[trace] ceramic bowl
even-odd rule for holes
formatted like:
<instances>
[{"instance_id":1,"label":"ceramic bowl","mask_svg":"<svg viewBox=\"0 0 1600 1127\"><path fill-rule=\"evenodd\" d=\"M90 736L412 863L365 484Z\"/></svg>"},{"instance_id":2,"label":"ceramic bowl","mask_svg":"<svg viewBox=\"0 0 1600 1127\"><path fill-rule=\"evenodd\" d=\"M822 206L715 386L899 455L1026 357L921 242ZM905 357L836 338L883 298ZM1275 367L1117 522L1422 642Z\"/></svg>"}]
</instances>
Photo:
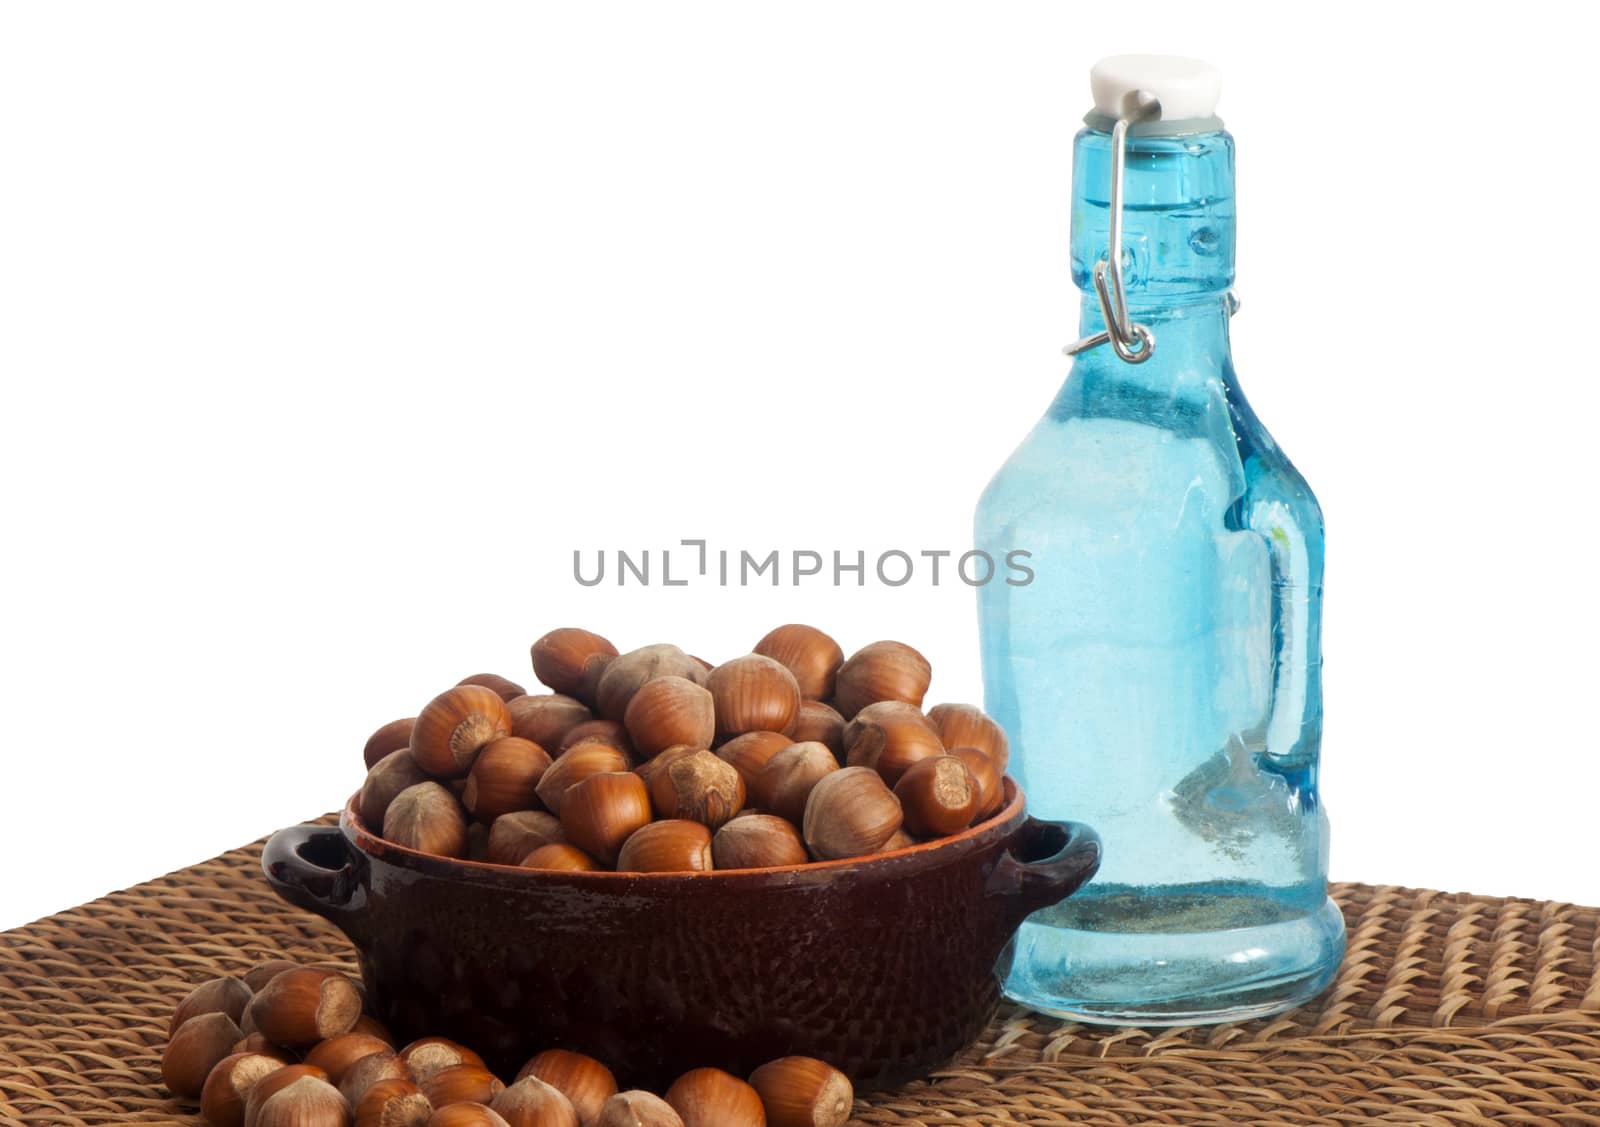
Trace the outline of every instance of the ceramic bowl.
<instances>
[{"instance_id":1,"label":"ceramic bowl","mask_svg":"<svg viewBox=\"0 0 1600 1127\"><path fill-rule=\"evenodd\" d=\"M497 1070L512 1074L531 1053L557 1045L587 1052L609 1063L624 1085L661 1087L689 1068L716 1064L742 1076L769 1059L798 1052L829 1060L867 1088L923 1075L977 1038L1000 997L995 960L1027 914L1067 897L1095 873L1100 842L1089 827L1028 817L1020 791L1007 779L1008 804L995 817L952 837L870 857L775 869L676 874L583 873L528 870L421 854L382 840L361 823L351 800L337 826L307 825L281 830L266 845L262 868L280 896L335 923L354 943L373 1010L400 1038L446 1035L479 1050Z\"/></svg>"}]
</instances>

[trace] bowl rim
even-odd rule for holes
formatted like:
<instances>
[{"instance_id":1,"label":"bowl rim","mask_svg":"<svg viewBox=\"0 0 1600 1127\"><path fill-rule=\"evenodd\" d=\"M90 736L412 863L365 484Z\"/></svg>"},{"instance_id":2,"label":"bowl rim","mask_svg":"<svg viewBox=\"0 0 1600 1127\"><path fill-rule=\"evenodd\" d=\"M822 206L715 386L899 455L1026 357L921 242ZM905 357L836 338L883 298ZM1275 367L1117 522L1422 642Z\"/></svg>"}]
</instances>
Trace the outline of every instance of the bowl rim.
<instances>
[{"instance_id":1,"label":"bowl rim","mask_svg":"<svg viewBox=\"0 0 1600 1127\"><path fill-rule=\"evenodd\" d=\"M777 867L653 873L606 870L587 871L536 869L425 853L388 841L364 826L357 811L359 791L347 801L339 816L339 828L360 854L425 873L459 879L502 881L571 883L598 886L622 884L632 887L686 883L708 884L753 879L787 882L802 878L870 868L902 869L937 854L965 855L971 846L1008 835L1026 820L1025 794L1010 776L1002 777L1007 800L1000 810L986 819L952 835L885 852L848 858Z\"/></svg>"}]
</instances>

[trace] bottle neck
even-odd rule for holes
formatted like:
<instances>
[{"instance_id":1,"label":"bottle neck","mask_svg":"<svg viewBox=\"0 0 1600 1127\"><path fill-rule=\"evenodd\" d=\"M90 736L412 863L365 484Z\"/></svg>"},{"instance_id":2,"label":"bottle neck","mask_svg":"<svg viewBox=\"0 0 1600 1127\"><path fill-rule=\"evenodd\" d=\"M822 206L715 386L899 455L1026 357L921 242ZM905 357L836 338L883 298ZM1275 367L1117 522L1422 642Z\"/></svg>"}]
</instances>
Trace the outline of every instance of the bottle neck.
<instances>
[{"instance_id":1,"label":"bottle neck","mask_svg":"<svg viewBox=\"0 0 1600 1127\"><path fill-rule=\"evenodd\" d=\"M1205 385L1220 386L1231 367L1228 308L1225 294L1206 294L1180 300L1133 302L1130 295L1129 316L1150 330L1155 342L1153 354L1144 363L1130 364L1120 360L1108 343L1078 356L1074 370L1089 375L1097 385L1102 379L1125 385L1138 385L1170 392ZM1097 297L1086 294L1081 301L1080 334L1087 337L1106 328Z\"/></svg>"}]
</instances>

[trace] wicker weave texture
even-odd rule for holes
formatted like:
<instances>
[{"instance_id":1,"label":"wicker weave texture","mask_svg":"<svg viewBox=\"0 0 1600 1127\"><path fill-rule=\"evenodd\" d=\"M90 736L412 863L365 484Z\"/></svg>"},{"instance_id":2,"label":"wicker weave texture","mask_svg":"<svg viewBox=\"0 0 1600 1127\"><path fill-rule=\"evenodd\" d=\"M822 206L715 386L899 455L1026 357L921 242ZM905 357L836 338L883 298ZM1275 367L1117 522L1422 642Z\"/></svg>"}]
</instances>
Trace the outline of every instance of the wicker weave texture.
<instances>
[{"instance_id":1,"label":"wicker weave texture","mask_svg":"<svg viewBox=\"0 0 1600 1127\"><path fill-rule=\"evenodd\" d=\"M1349 952L1336 983L1316 1002L1282 1017L1247 1024L1163 1030L1107 1029L1077 1025L1007 1008L978 1044L928 1081L858 1101L855 1124L984 1127L994 1124L1336 1124L1374 1121L1413 1124L1600 1124L1600 911L1568 905L1348 884L1333 889L1349 924ZM330 924L280 903L260 877L260 843L0 935L0 1124L200 1123L197 1115L166 1097L157 1068L173 1003L195 982L275 957L351 965L351 950Z\"/></svg>"}]
</instances>

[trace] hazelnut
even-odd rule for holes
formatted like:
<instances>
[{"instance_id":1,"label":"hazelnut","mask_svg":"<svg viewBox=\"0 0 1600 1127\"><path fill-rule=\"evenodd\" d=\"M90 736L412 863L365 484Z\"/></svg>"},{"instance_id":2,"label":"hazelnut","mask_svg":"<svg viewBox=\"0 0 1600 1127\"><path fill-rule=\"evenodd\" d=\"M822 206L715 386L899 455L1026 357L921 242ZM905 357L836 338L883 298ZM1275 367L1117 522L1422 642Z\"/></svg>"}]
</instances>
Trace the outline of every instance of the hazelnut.
<instances>
[{"instance_id":1,"label":"hazelnut","mask_svg":"<svg viewBox=\"0 0 1600 1127\"><path fill-rule=\"evenodd\" d=\"M348 1127L351 1120L350 1107L338 1090L324 1080L311 1075L301 1075L258 1101L257 1095L288 1069L284 1068L258 1081L247 1099L245 1121L246 1127Z\"/></svg>"},{"instance_id":2,"label":"hazelnut","mask_svg":"<svg viewBox=\"0 0 1600 1127\"><path fill-rule=\"evenodd\" d=\"M222 1012L237 1024L254 993L242 979L232 976L225 976L207 980L190 991L177 1006L169 1022L167 1033L169 1039L186 1020L203 1013Z\"/></svg>"},{"instance_id":3,"label":"hazelnut","mask_svg":"<svg viewBox=\"0 0 1600 1127\"><path fill-rule=\"evenodd\" d=\"M395 751L409 747L415 718L405 718L392 721L379 728L369 737L364 748L363 756L366 767L370 769L388 755Z\"/></svg>"},{"instance_id":4,"label":"hazelnut","mask_svg":"<svg viewBox=\"0 0 1600 1127\"><path fill-rule=\"evenodd\" d=\"M420 1085L436 1073L447 1068L468 1064L484 1067L485 1063L481 1056L474 1051L444 1037L424 1037L409 1043L399 1051L398 1056Z\"/></svg>"},{"instance_id":5,"label":"hazelnut","mask_svg":"<svg viewBox=\"0 0 1600 1127\"><path fill-rule=\"evenodd\" d=\"M385 1049L365 1055L347 1066L336 1086L352 1108L358 1105L368 1092L378 1083L389 1080L409 1080L420 1083L400 1057L393 1050Z\"/></svg>"},{"instance_id":6,"label":"hazelnut","mask_svg":"<svg viewBox=\"0 0 1600 1127\"><path fill-rule=\"evenodd\" d=\"M534 642L531 648L532 667L538 680L556 692L574 697L592 705L600 676L618 651L610 641L599 635L579 628L568 627L550 631Z\"/></svg>"},{"instance_id":7,"label":"hazelnut","mask_svg":"<svg viewBox=\"0 0 1600 1127\"><path fill-rule=\"evenodd\" d=\"M919 842L902 828L898 830L878 849L878 853L888 853L915 846Z\"/></svg>"},{"instance_id":8,"label":"hazelnut","mask_svg":"<svg viewBox=\"0 0 1600 1127\"><path fill-rule=\"evenodd\" d=\"M211 1127L243 1127L247 1100L250 1089L263 1077L284 1067L284 1061L260 1053L242 1052L225 1057L211 1069L205 1079L200 1096L201 1114Z\"/></svg>"},{"instance_id":9,"label":"hazelnut","mask_svg":"<svg viewBox=\"0 0 1600 1127\"><path fill-rule=\"evenodd\" d=\"M643 1090L628 1090L612 1096L603 1106L595 1127L684 1127L683 1120L673 1108L658 1096Z\"/></svg>"},{"instance_id":10,"label":"hazelnut","mask_svg":"<svg viewBox=\"0 0 1600 1127\"><path fill-rule=\"evenodd\" d=\"M757 777L752 793L756 805L762 809L797 824L801 821L811 790L824 776L839 770L838 762L826 746L816 742L794 743L774 755Z\"/></svg>"},{"instance_id":11,"label":"hazelnut","mask_svg":"<svg viewBox=\"0 0 1600 1127\"><path fill-rule=\"evenodd\" d=\"M423 853L456 858L464 857L467 850L466 818L456 797L438 782L424 782L405 789L390 802L382 823L381 836L389 842Z\"/></svg>"},{"instance_id":12,"label":"hazelnut","mask_svg":"<svg viewBox=\"0 0 1600 1127\"><path fill-rule=\"evenodd\" d=\"M928 711L927 718L947 748L974 747L988 755L1000 773L1004 774L1009 758L1009 741L1003 728L976 706L968 704L947 703L938 705Z\"/></svg>"},{"instance_id":13,"label":"hazelnut","mask_svg":"<svg viewBox=\"0 0 1600 1127\"><path fill-rule=\"evenodd\" d=\"M910 834L923 837L941 837L955 833L971 824L982 796L979 784L962 759L945 753L919 760L908 767L894 787L894 793L900 800L904 816L904 829Z\"/></svg>"},{"instance_id":14,"label":"hazelnut","mask_svg":"<svg viewBox=\"0 0 1600 1127\"><path fill-rule=\"evenodd\" d=\"M674 762L683 757L704 749L686 745L677 745L666 749L633 768L635 774L645 781L647 787L653 787L655 778Z\"/></svg>"},{"instance_id":15,"label":"hazelnut","mask_svg":"<svg viewBox=\"0 0 1600 1127\"><path fill-rule=\"evenodd\" d=\"M532 1076L554 1087L567 1097L578 1117L581 1127L596 1127L602 1108L608 1099L617 1093L617 1085L611 1070L595 1058L565 1049L549 1049L531 1058L517 1074L516 1081Z\"/></svg>"},{"instance_id":16,"label":"hazelnut","mask_svg":"<svg viewBox=\"0 0 1600 1127\"><path fill-rule=\"evenodd\" d=\"M918 651L902 643L891 641L878 641L863 647L842 664L837 673L833 704L847 721L870 703L889 700L901 701L920 708L931 679L931 664Z\"/></svg>"},{"instance_id":17,"label":"hazelnut","mask_svg":"<svg viewBox=\"0 0 1600 1127\"><path fill-rule=\"evenodd\" d=\"M479 1104L467 1103L457 1103L436 1109L427 1121L425 1127L509 1127L507 1120L488 1107Z\"/></svg>"},{"instance_id":18,"label":"hazelnut","mask_svg":"<svg viewBox=\"0 0 1600 1127\"><path fill-rule=\"evenodd\" d=\"M800 691L793 674L778 661L756 654L750 654L724 663L711 671L705 682L714 699L717 740L724 740L756 730L789 733L798 718Z\"/></svg>"},{"instance_id":19,"label":"hazelnut","mask_svg":"<svg viewBox=\"0 0 1600 1127\"><path fill-rule=\"evenodd\" d=\"M258 993L272 978L286 970L298 969L300 964L288 959L276 959L263 962L244 974L243 980L253 993Z\"/></svg>"},{"instance_id":20,"label":"hazelnut","mask_svg":"<svg viewBox=\"0 0 1600 1127\"><path fill-rule=\"evenodd\" d=\"M457 778L465 775L482 747L495 740L511 734L511 719L505 703L494 691L480 686L466 685L453 688L433 699L418 715L412 734L410 747L416 763L431 776L441 779Z\"/></svg>"},{"instance_id":21,"label":"hazelnut","mask_svg":"<svg viewBox=\"0 0 1600 1127\"><path fill-rule=\"evenodd\" d=\"M388 754L370 769L358 795L357 812L364 826L375 833L381 831L384 816L392 800L407 788L430 781L429 777L415 762L407 747Z\"/></svg>"},{"instance_id":22,"label":"hazelnut","mask_svg":"<svg viewBox=\"0 0 1600 1127\"><path fill-rule=\"evenodd\" d=\"M691 820L702 823L713 831L719 828L743 808L746 796L746 788L738 770L708 750L697 750L674 758L662 769L652 773L649 789L654 805L662 818Z\"/></svg>"},{"instance_id":23,"label":"hazelnut","mask_svg":"<svg viewBox=\"0 0 1600 1127\"><path fill-rule=\"evenodd\" d=\"M522 868L561 871L599 871L601 866L575 846L564 843L553 843L532 849L517 865Z\"/></svg>"},{"instance_id":24,"label":"hazelnut","mask_svg":"<svg viewBox=\"0 0 1600 1127\"><path fill-rule=\"evenodd\" d=\"M560 819L568 841L604 865L614 865L623 844L638 829L651 821L652 814L649 793L642 779L628 771L591 775L571 787L562 799Z\"/></svg>"},{"instance_id":25,"label":"hazelnut","mask_svg":"<svg viewBox=\"0 0 1600 1127\"><path fill-rule=\"evenodd\" d=\"M563 755L571 748L588 741L595 741L607 744L628 755L632 755L634 749L625 727L621 722L602 719L594 719L578 724L568 731L558 746L557 757Z\"/></svg>"},{"instance_id":26,"label":"hazelnut","mask_svg":"<svg viewBox=\"0 0 1600 1127\"><path fill-rule=\"evenodd\" d=\"M387 1042L370 1034L352 1031L329 1038L319 1043L304 1056L304 1063L319 1067L325 1072L329 1081L337 1086L349 1069L363 1057L379 1052L392 1052L392 1046Z\"/></svg>"},{"instance_id":27,"label":"hazelnut","mask_svg":"<svg viewBox=\"0 0 1600 1127\"><path fill-rule=\"evenodd\" d=\"M326 1075L319 1067L303 1064L292 1064L271 1072L252 1085L246 1096L246 1122L250 1119L250 1104L254 1103L258 1105L272 1095L300 1079L311 1078L326 1081Z\"/></svg>"},{"instance_id":28,"label":"hazelnut","mask_svg":"<svg viewBox=\"0 0 1600 1127\"><path fill-rule=\"evenodd\" d=\"M470 770L461 802L477 818L488 823L503 814L531 809L538 805L536 786L552 761L541 746L525 738L510 736L491 742L482 749Z\"/></svg>"},{"instance_id":29,"label":"hazelnut","mask_svg":"<svg viewBox=\"0 0 1600 1127\"><path fill-rule=\"evenodd\" d=\"M424 1127L433 1113L433 1106L420 1087L410 1080L396 1079L380 1080L369 1088L354 1109L354 1127Z\"/></svg>"},{"instance_id":30,"label":"hazelnut","mask_svg":"<svg viewBox=\"0 0 1600 1127\"><path fill-rule=\"evenodd\" d=\"M277 974L254 996L247 1010L256 1029L274 1043L293 1048L308 1046L351 1030L362 1013L362 995L353 981L341 974L314 968L297 968Z\"/></svg>"},{"instance_id":31,"label":"hazelnut","mask_svg":"<svg viewBox=\"0 0 1600 1127\"><path fill-rule=\"evenodd\" d=\"M814 700L802 700L795 726L790 735L797 742L819 742L827 746L839 762L843 763L845 755L843 737L845 722L838 712L825 702Z\"/></svg>"},{"instance_id":32,"label":"hazelnut","mask_svg":"<svg viewBox=\"0 0 1600 1127\"><path fill-rule=\"evenodd\" d=\"M803 837L812 854L820 860L840 859L874 853L900 828L903 817L899 801L876 771L865 767L845 767L826 776L813 788L804 813Z\"/></svg>"},{"instance_id":33,"label":"hazelnut","mask_svg":"<svg viewBox=\"0 0 1600 1127\"><path fill-rule=\"evenodd\" d=\"M727 1072L714 1068L698 1068L681 1075L666 1092L665 1100L681 1117L686 1127L765 1127L765 1114L758 1091L749 1084Z\"/></svg>"},{"instance_id":34,"label":"hazelnut","mask_svg":"<svg viewBox=\"0 0 1600 1127\"><path fill-rule=\"evenodd\" d=\"M710 830L701 822L679 819L669 819L646 824L632 833L622 847L617 860L616 871L648 873L710 871L713 867Z\"/></svg>"},{"instance_id":35,"label":"hazelnut","mask_svg":"<svg viewBox=\"0 0 1600 1127\"><path fill-rule=\"evenodd\" d=\"M634 746L642 756L650 757L672 746L710 747L715 731L715 714L711 692L699 684L678 676L663 676L648 681L635 692L625 711L624 723Z\"/></svg>"},{"instance_id":36,"label":"hazelnut","mask_svg":"<svg viewBox=\"0 0 1600 1127\"><path fill-rule=\"evenodd\" d=\"M395 1047L397 1043L392 1033L380 1022L375 1018L367 1014L363 1014L351 1031L368 1034L381 1040L391 1047Z\"/></svg>"},{"instance_id":37,"label":"hazelnut","mask_svg":"<svg viewBox=\"0 0 1600 1127\"><path fill-rule=\"evenodd\" d=\"M1003 774L989 757L979 749L970 747L958 747L951 750L950 754L961 760L972 774L979 790L979 801L974 817L975 821L989 818L1000 810L1005 804Z\"/></svg>"},{"instance_id":38,"label":"hazelnut","mask_svg":"<svg viewBox=\"0 0 1600 1127\"><path fill-rule=\"evenodd\" d=\"M459 1102L487 1104L506 1087L504 1083L485 1067L475 1064L466 1063L438 1070L418 1084L435 1108Z\"/></svg>"},{"instance_id":39,"label":"hazelnut","mask_svg":"<svg viewBox=\"0 0 1600 1127\"><path fill-rule=\"evenodd\" d=\"M168 1089L180 1099L195 1100L200 1096L208 1075L215 1066L230 1055L232 1048L244 1035L237 1024L226 1012L214 1011L190 1017L179 1026L170 1039L161 1059L162 1079Z\"/></svg>"},{"instance_id":40,"label":"hazelnut","mask_svg":"<svg viewBox=\"0 0 1600 1127\"><path fill-rule=\"evenodd\" d=\"M865 709L845 727L845 740L848 765L870 767L878 771L892 787L908 768L919 760L943 753L945 749L931 726L914 706L891 702L880 702Z\"/></svg>"},{"instance_id":41,"label":"hazelnut","mask_svg":"<svg viewBox=\"0 0 1600 1127\"><path fill-rule=\"evenodd\" d=\"M850 1081L842 1072L823 1061L803 1056L789 1056L772 1061L758 1068L750 1077L750 1083L758 1092L766 1114L768 1127L841 1127L849 1118L853 1107L854 1093Z\"/></svg>"},{"instance_id":42,"label":"hazelnut","mask_svg":"<svg viewBox=\"0 0 1600 1127\"><path fill-rule=\"evenodd\" d=\"M542 811L524 810L502 815L494 820L489 831L486 858L491 864L516 865L521 859L540 846L565 841L559 821L554 815Z\"/></svg>"},{"instance_id":43,"label":"hazelnut","mask_svg":"<svg viewBox=\"0 0 1600 1127\"><path fill-rule=\"evenodd\" d=\"M489 1106L504 1118L511 1127L579 1127L579 1120L573 1105L559 1089L535 1076L529 1075L515 1082L494 1098Z\"/></svg>"},{"instance_id":44,"label":"hazelnut","mask_svg":"<svg viewBox=\"0 0 1600 1127\"><path fill-rule=\"evenodd\" d=\"M771 868L805 864L809 858L804 844L797 829L789 821L775 815L752 814L734 819L722 827L713 838L712 851L714 866L717 870Z\"/></svg>"},{"instance_id":45,"label":"hazelnut","mask_svg":"<svg viewBox=\"0 0 1600 1127\"><path fill-rule=\"evenodd\" d=\"M525 695L526 691L522 686L500 675L491 673L480 673L464 678L457 684L461 686L472 685L488 688L497 693L504 701L508 702L517 697Z\"/></svg>"},{"instance_id":46,"label":"hazelnut","mask_svg":"<svg viewBox=\"0 0 1600 1127\"><path fill-rule=\"evenodd\" d=\"M790 737L777 732L755 731L733 738L716 749L716 754L735 768L745 783L747 791L753 786L758 775L772 757L794 742Z\"/></svg>"},{"instance_id":47,"label":"hazelnut","mask_svg":"<svg viewBox=\"0 0 1600 1127\"><path fill-rule=\"evenodd\" d=\"M602 718L623 722L627 707L633 696L645 683L658 677L679 676L699 684L704 682L707 674L699 663L676 646L668 644L658 644L640 648L612 659L599 679L596 694L596 710Z\"/></svg>"},{"instance_id":48,"label":"hazelnut","mask_svg":"<svg viewBox=\"0 0 1600 1127\"><path fill-rule=\"evenodd\" d=\"M536 787L537 796L548 810L559 817L567 794L576 784L594 775L628 771L629 761L622 752L606 744L595 742L586 742L572 748L557 758L544 773Z\"/></svg>"},{"instance_id":49,"label":"hazelnut","mask_svg":"<svg viewBox=\"0 0 1600 1127\"><path fill-rule=\"evenodd\" d=\"M557 748L572 729L593 719L588 707L582 702L572 697L559 694L537 694L517 697L508 702L507 706L512 722L512 735L529 740L546 749Z\"/></svg>"},{"instance_id":50,"label":"hazelnut","mask_svg":"<svg viewBox=\"0 0 1600 1127\"><path fill-rule=\"evenodd\" d=\"M836 673L844 658L841 648L832 637L813 627L800 624L790 624L774 628L753 647L754 653L774 659L788 668L796 681L803 698L819 702L833 696Z\"/></svg>"},{"instance_id":51,"label":"hazelnut","mask_svg":"<svg viewBox=\"0 0 1600 1127\"><path fill-rule=\"evenodd\" d=\"M232 1046L231 1055L248 1054L269 1056L279 1060L283 1063L293 1063L296 1058L291 1052L271 1042L263 1035L258 1032L250 1032Z\"/></svg>"}]
</instances>

